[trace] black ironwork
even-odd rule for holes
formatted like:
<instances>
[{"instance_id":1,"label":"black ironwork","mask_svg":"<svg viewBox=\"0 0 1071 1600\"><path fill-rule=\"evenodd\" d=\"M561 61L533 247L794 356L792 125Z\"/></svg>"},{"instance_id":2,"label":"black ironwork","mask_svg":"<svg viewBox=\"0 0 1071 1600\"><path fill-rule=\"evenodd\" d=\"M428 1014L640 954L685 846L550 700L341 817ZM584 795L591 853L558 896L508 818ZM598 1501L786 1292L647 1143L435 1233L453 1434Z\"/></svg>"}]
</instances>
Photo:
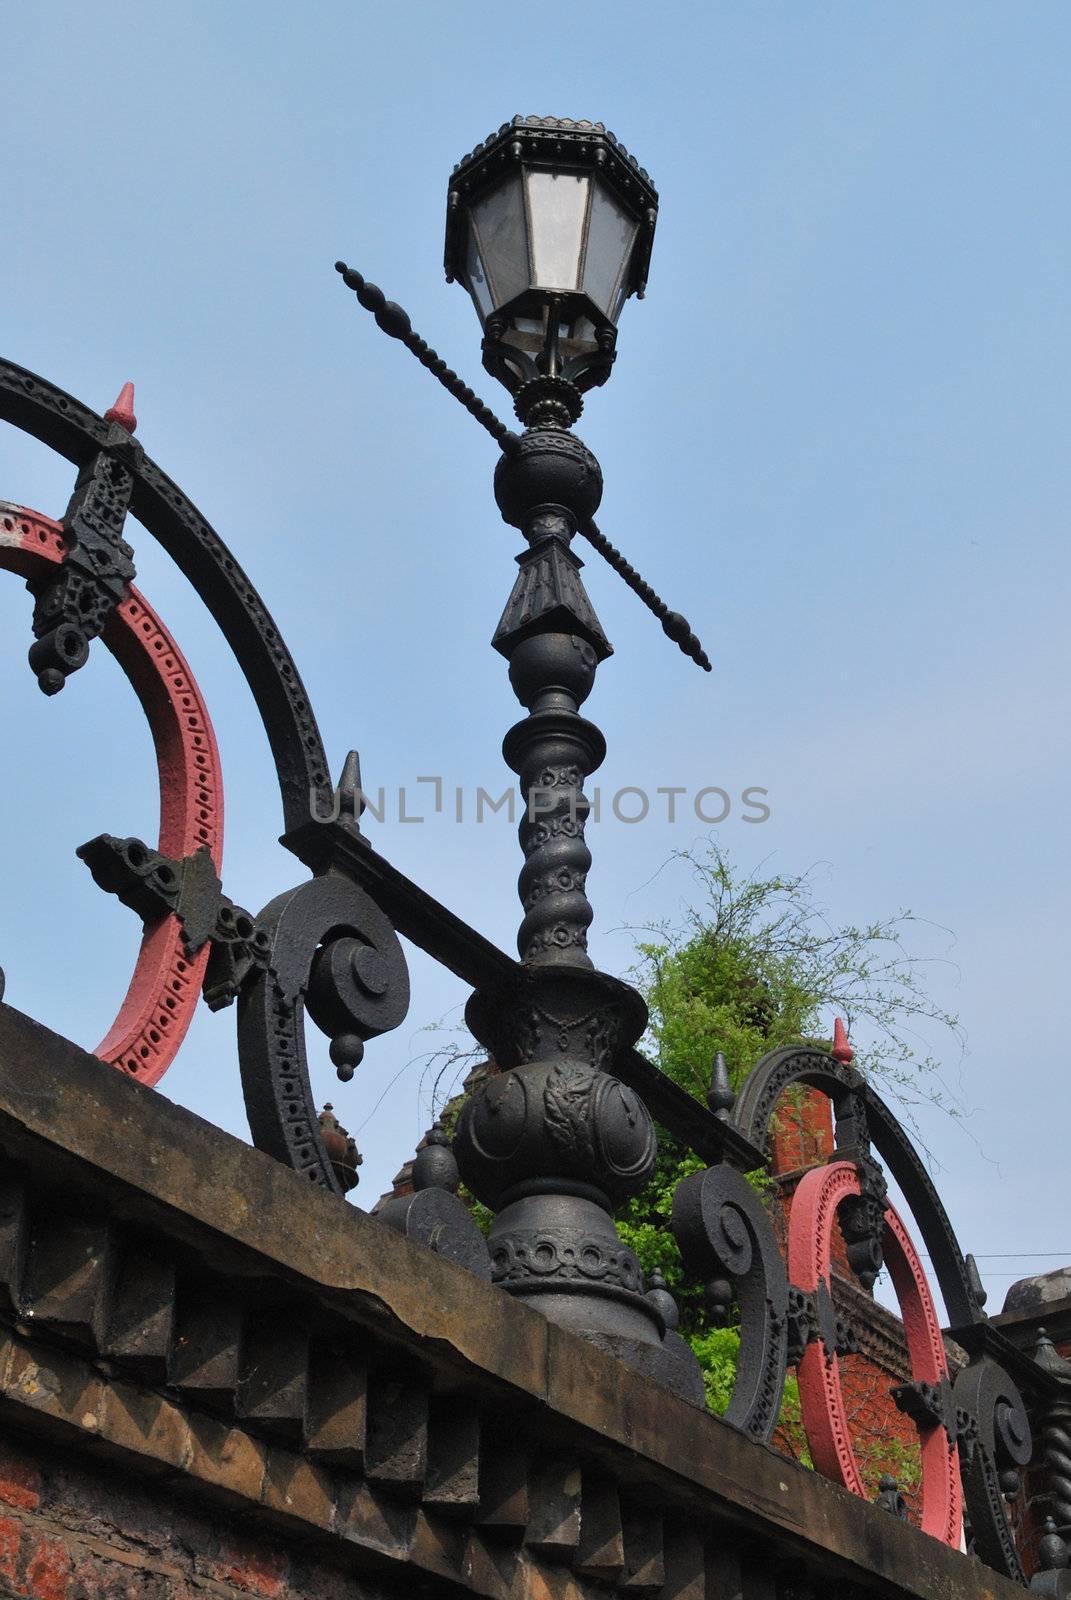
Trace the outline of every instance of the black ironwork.
<instances>
[{"instance_id":1,"label":"black ironwork","mask_svg":"<svg viewBox=\"0 0 1071 1600\"><path fill-rule=\"evenodd\" d=\"M904 1193L920 1227L954 1330L975 1323L983 1314L973 1295L965 1261L955 1233L923 1163L896 1117L855 1069L839 1062L823 1051L788 1048L775 1051L760 1060L746 1078L734 1112L734 1124L754 1145L764 1149L777 1100L790 1085L801 1084L821 1090L833 1103L838 1154L852 1159L857 1151L869 1155L871 1143Z\"/></svg>"},{"instance_id":2,"label":"black ironwork","mask_svg":"<svg viewBox=\"0 0 1071 1600\"><path fill-rule=\"evenodd\" d=\"M978 1348L956 1378L953 1389L954 1404L961 1415L960 1436L967 1446L961 1451L964 1494L969 1516L973 1550L986 1564L1021 1582L1026 1580L1003 1498L1002 1474L1009 1469L1026 1467L1032 1452L1032 1433L1021 1393L1007 1371L995 1357Z\"/></svg>"},{"instance_id":3,"label":"black ironwork","mask_svg":"<svg viewBox=\"0 0 1071 1600\"><path fill-rule=\"evenodd\" d=\"M408 313L395 302L387 300L382 290L365 280L359 272L342 261L336 261L335 268L341 275L346 286L353 291L362 307L373 315L380 329L403 344L420 362L468 411L503 449L510 448L516 437L479 398L474 392L412 328Z\"/></svg>"},{"instance_id":4,"label":"black ironwork","mask_svg":"<svg viewBox=\"0 0 1071 1600\"><path fill-rule=\"evenodd\" d=\"M593 916L585 885L591 859L583 834L590 807L582 785L606 752L602 734L578 711L593 687L597 665L611 650L579 577L580 563L569 548L579 520L596 510L602 476L594 457L572 434L548 424L524 433L517 448L501 456L495 476L496 498L505 520L525 533L528 545L493 644L509 660L511 684L529 713L505 735L504 755L519 778L525 808L518 833L526 861L518 883L524 912L518 937L524 985L477 990L466 1012L469 1027L506 1071L484 1084L464 1106L454 1142L464 1180L497 1214L489 1240L495 1280L522 1297L535 1296L547 1314L609 1340L657 1344L662 1329L645 1293L639 1262L618 1238L609 1212L641 1188L653 1170L657 1140L643 1102L610 1074L617 1052L634 1044L646 1024L646 1008L634 989L595 970L587 953L587 930Z\"/></svg>"},{"instance_id":5,"label":"black ironwork","mask_svg":"<svg viewBox=\"0 0 1071 1600\"><path fill-rule=\"evenodd\" d=\"M43 692L52 695L62 689L67 677L87 662L90 640L99 635L112 612L127 593L135 574L132 549L122 535L134 481L129 463L140 450L120 423L111 423L108 447L88 460L81 471L62 523L67 548L59 570L34 587L35 600L33 627L36 641L29 651L29 662Z\"/></svg>"},{"instance_id":6,"label":"black ironwork","mask_svg":"<svg viewBox=\"0 0 1071 1600\"><path fill-rule=\"evenodd\" d=\"M114 894L148 924L167 911L175 913L182 927L184 945L191 956L211 940L211 950L202 987L205 1000L211 1010L219 1010L233 1001L253 966L266 966L272 945L267 930L225 895L208 850L204 846L177 862L134 838L121 839L102 834L78 848L77 855L87 864L99 888Z\"/></svg>"},{"instance_id":7,"label":"black ironwork","mask_svg":"<svg viewBox=\"0 0 1071 1600\"><path fill-rule=\"evenodd\" d=\"M882 1474L879 1481L879 1490L874 1502L902 1522L908 1520L908 1509L906 1500L899 1489L898 1480L890 1474Z\"/></svg>"},{"instance_id":8,"label":"black ironwork","mask_svg":"<svg viewBox=\"0 0 1071 1600\"><path fill-rule=\"evenodd\" d=\"M1063 1600L1071 1593L1071 1574L1068 1570L1071 1554L1068 1543L1058 1531L1053 1518L1047 1517L1043 1524L1043 1535L1039 1543L1038 1554L1038 1569L1031 1580L1030 1589L1036 1593L1059 1597Z\"/></svg>"},{"instance_id":9,"label":"black ironwork","mask_svg":"<svg viewBox=\"0 0 1071 1600\"><path fill-rule=\"evenodd\" d=\"M427 1134L412 1166L413 1193L389 1199L377 1212L379 1219L414 1242L421 1244L485 1280L491 1279L491 1262L487 1245L466 1204L458 1198L459 1174L457 1162L441 1122L437 1121Z\"/></svg>"},{"instance_id":10,"label":"black ironwork","mask_svg":"<svg viewBox=\"0 0 1071 1600\"><path fill-rule=\"evenodd\" d=\"M678 612L672 611L620 552L601 532L590 518L579 530L656 617L661 623L665 633L684 653L705 671L712 671L710 660L686 619Z\"/></svg>"},{"instance_id":11,"label":"black ironwork","mask_svg":"<svg viewBox=\"0 0 1071 1600\"><path fill-rule=\"evenodd\" d=\"M66 456L80 471L63 526L66 550L48 579L35 582L33 667L46 694L59 690L130 590L134 556L123 535L128 510L167 549L210 609L245 673L274 753L287 845L312 875L253 916L226 896L207 848L176 860L133 839L102 834L79 850L98 883L146 920L176 916L189 954L211 947L203 987L210 1006L237 1000L240 1071L256 1145L337 1195L354 1186L361 1157L330 1106L317 1113L306 1063L305 1013L326 1036L340 1079L351 1077L369 1041L401 1024L409 1004L409 977L399 935L406 935L473 987L466 1020L497 1066L465 1102L452 1146L437 1124L414 1160L414 1191L383 1206L382 1222L598 1341L692 1402L703 1403L698 1363L677 1333L678 1309L659 1274L648 1279L614 1227L613 1209L640 1191L655 1167L655 1119L709 1164L678 1187L672 1223L686 1269L702 1280L716 1321L739 1311L742 1354L727 1420L755 1440L772 1437L789 1365L822 1356L826 1369L858 1346L823 1277L808 1290L790 1282L767 1209L746 1175L762 1165L776 1103L793 1084L820 1089L834 1104L837 1161L852 1163L859 1183L837 1212L852 1268L868 1288L881 1268L889 1173L902 1189L930 1253L955 1337L969 1357L954 1382L913 1380L895 1390L896 1403L926 1431L939 1424L961 1460L974 1551L995 1569L1024 1580L1005 1506L1032 1451L1021 1360L985 1317L983 1288L973 1258L965 1257L925 1167L901 1124L848 1060L803 1046L770 1053L734 1095L723 1056L716 1055L705 1107L663 1076L636 1048L647 1020L641 996L590 961L586 781L605 757L603 734L582 712L610 646L585 589L573 540L584 535L662 622L666 634L707 671L711 665L685 619L669 609L594 524L603 482L597 460L570 430L582 411L581 391L605 380L614 354L607 319L584 357L562 358L564 308L550 296L541 351L526 365L489 317L484 358L509 383L524 431L515 435L413 330L406 313L350 267L337 266L362 305L431 372L502 447L494 488L502 518L525 536L516 577L493 640L524 712L502 745L522 792L519 961L505 954L381 857L362 834L360 765L352 751L334 788L315 719L291 656L262 601L218 534L115 419L103 418L36 376L0 361L0 416ZM524 118L473 154L455 175L447 260L456 265L463 191L492 182L504 163L552 161L554 138L641 208L650 180L599 126ZM1041 1566L1057 1594L1071 1503L1060 1478L1070 1436L1062 1374L1051 1373L1041 1425L1053 1523ZM459 1177L496 1215L486 1243L457 1192ZM628 288L642 292L653 217L628 260ZM905 1505L894 1480L883 1480L877 1501L899 1518Z\"/></svg>"},{"instance_id":12,"label":"black ironwork","mask_svg":"<svg viewBox=\"0 0 1071 1600\"><path fill-rule=\"evenodd\" d=\"M334 265L363 307L371 312L381 329L401 341L508 453L521 445L518 437L490 410L426 342L413 332L408 314L395 302L387 301L382 290L340 260ZM667 636L705 671L712 670L710 661L685 617L671 609L600 530L590 517L577 520L577 528L658 620ZM517 396L518 415L532 427L545 423L566 428L579 417L583 402L575 386L562 379L539 378L526 385Z\"/></svg>"},{"instance_id":13,"label":"black ironwork","mask_svg":"<svg viewBox=\"0 0 1071 1600\"><path fill-rule=\"evenodd\" d=\"M956 1442L961 1430L951 1384L945 1379L936 1384L919 1381L896 1386L891 1390L894 1401L904 1413L923 1425L936 1423L943 1427L950 1445Z\"/></svg>"},{"instance_id":14,"label":"black ironwork","mask_svg":"<svg viewBox=\"0 0 1071 1600\"><path fill-rule=\"evenodd\" d=\"M332 1041L332 1056L344 1077L361 1061L366 1041L398 1026L408 1012L409 978L397 935L387 918L364 891L338 872L328 872L273 899L256 920L272 938L269 965L251 974L238 999L239 1058L250 1128L257 1146L332 1190L338 1183L318 1129L307 1065L303 1022L305 1009Z\"/></svg>"},{"instance_id":15,"label":"black ironwork","mask_svg":"<svg viewBox=\"0 0 1071 1600\"><path fill-rule=\"evenodd\" d=\"M492 642L509 662L511 683L529 715L506 735L504 757L520 777L525 810L519 833L526 860L519 886L525 914L517 940L526 979L479 986L466 1014L472 1030L508 1070L465 1105L455 1142L467 1183L480 1198L499 1209L490 1239L494 1279L521 1296L537 1296L544 1311L605 1339L650 1346L667 1330L646 1298L638 1260L619 1242L609 1214L612 1205L639 1191L652 1169L657 1146L644 1103L605 1071L621 1048L632 1044L645 1026L646 1012L636 993L593 969L585 948L592 912L585 890L591 859L583 834L590 807L582 786L606 753L602 734L578 712L593 686L597 664L612 652L579 576L581 563L569 547L579 529L602 546L683 647L699 648L686 623L666 624L668 609L599 533L592 520L601 497L602 475L595 457L567 430L580 412L579 390L556 372L532 373L517 397L518 415L529 425L520 439L508 432L413 330L408 315L341 261L336 269L383 330L400 339L504 447L495 475L495 496L505 520L523 531L529 546ZM677 1349L675 1359L686 1387L695 1388L694 1365Z\"/></svg>"},{"instance_id":16,"label":"black ironwork","mask_svg":"<svg viewBox=\"0 0 1071 1600\"><path fill-rule=\"evenodd\" d=\"M322 1139L307 1070L303 1033L304 1010L328 1023L334 1058L344 1076L359 1059L365 1041L401 1022L409 1002L404 960L393 929L355 880L339 842L359 835L358 809L345 780L337 792L331 784L317 724L295 664L267 608L227 546L198 510L125 432L54 386L11 363L0 362L0 415L82 467L69 522L86 502L117 450L130 479L129 509L173 557L222 629L251 687L274 757L281 795L286 844L319 875L252 918L223 895L213 869L198 851L187 862L171 862L139 843L102 835L81 852L99 881L145 917L163 906L179 914L188 949L213 938L204 992L212 1005L229 1004L246 980L239 1031L243 1081L254 1140L335 1192L342 1192ZM381 974L347 968L335 946L344 938L370 947L387 965L388 983L376 994ZM323 921L328 904L338 912L335 922ZM396 890L406 881L388 871L386 875ZM433 903L409 885L422 908ZM98 608L91 616L103 626L107 614ZM347 947L359 963L372 960ZM319 947L330 936L329 952Z\"/></svg>"},{"instance_id":17,"label":"black ironwork","mask_svg":"<svg viewBox=\"0 0 1071 1600\"><path fill-rule=\"evenodd\" d=\"M1039 1447L1030 1470L1031 1510L1035 1517L1042 1513L1046 1521L1046 1537L1055 1538L1063 1545L1065 1557L1062 1561L1053 1560L1049 1565L1050 1570L1066 1567L1066 1541L1071 1532L1071 1363L1059 1354L1044 1328L1039 1328L1032 1359L1045 1380L1043 1388L1032 1400L1031 1415ZM1049 1547L1054 1555L1059 1553L1055 1544ZM1071 1589L1071 1578L1064 1578Z\"/></svg>"},{"instance_id":18,"label":"black ironwork","mask_svg":"<svg viewBox=\"0 0 1071 1600\"><path fill-rule=\"evenodd\" d=\"M970 1272L950 1222L924 1166L898 1120L856 1070L821 1051L789 1048L770 1053L749 1073L734 1110L735 1125L752 1143L764 1147L776 1104L786 1089L796 1083L822 1090L833 1101L837 1157L855 1161L863 1189L862 1202L849 1209L842 1225L850 1249L868 1276L874 1266L877 1234L876 1210L884 1194L884 1177L871 1155L871 1142L902 1190L929 1251L957 1342L967 1347L971 1360L956 1378L950 1394L942 1386L902 1385L894 1392L897 1403L918 1421L937 1420L960 1444L965 1495L975 1551L990 1565L1023 1582L1023 1571L1004 1503L1001 1474L1025 1466L1031 1455L1031 1431L1022 1395L1009 1370L1011 1347L987 1324L978 1292L977 1268ZM804 1335L813 1337L803 1308Z\"/></svg>"},{"instance_id":19,"label":"black ironwork","mask_svg":"<svg viewBox=\"0 0 1071 1600\"><path fill-rule=\"evenodd\" d=\"M735 1092L732 1088L724 1052L716 1051L712 1069L710 1086L706 1097L709 1108L720 1121L727 1122L736 1099Z\"/></svg>"},{"instance_id":20,"label":"black ironwork","mask_svg":"<svg viewBox=\"0 0 1071 1600\"><path fill-rule=\"evenodd\" d=\"M673 1228L686 1268L704 1279L731 1279L741 1314L739 1367L726 1419L755 1439L769 1440L779 1416L789 1356L789 1288L783 1263L766 1209L744 1176L725 1164L686 1177L677 1188L673 1204Z\"/></svg>"},{"instance_id":21,"label":"black ironwork","mask_svg":"<svg viewBox=\"0 0 1071 1600\"><path fill-rule=\"evenodd\" d=\"M882 1241L883 1221L887 1198L887 1184L880 1166L864 1153L856 1154L855 1162L860 1178L861 1194L846 1200L838 1210L838 1221L845 1242L849 1264L866 1290L872 1289L883 1264Z\"/></svg>"},{"instance_id":22,"label":"black ironwork","mask_svg":"<svg viewBox=\"0 0 1071 1600\"><path fill-rule=\"evenodd\" d=\"M319 731L297 668L265 604L224 541L182 491L128 436L123 446L117 436L125 432L49 382L10 362L0 360L0 418L33 436L82 469L92 466L103 449L130 448L125 463L131 478L129 510L170 555L215 619L249 683L274 757L287 831L300 829L310 816L330 817L334 808L333 788Z\"/></svg>"}]
</instances>

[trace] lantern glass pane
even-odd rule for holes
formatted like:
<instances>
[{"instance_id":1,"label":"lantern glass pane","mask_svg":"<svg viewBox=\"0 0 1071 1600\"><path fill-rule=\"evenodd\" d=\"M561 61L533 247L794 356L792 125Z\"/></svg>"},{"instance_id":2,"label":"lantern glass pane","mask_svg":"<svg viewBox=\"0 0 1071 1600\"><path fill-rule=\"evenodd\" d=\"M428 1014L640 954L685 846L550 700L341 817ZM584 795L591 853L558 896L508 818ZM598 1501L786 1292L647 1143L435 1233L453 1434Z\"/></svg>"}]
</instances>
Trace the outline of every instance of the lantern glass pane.
<instances>
[{"instance_id":1,"label":"lantern glass pane","mask_svg":"<svg viewBox=\"0 0 1071 1600\"><path fill-rule=\"evenodd\" d=\"M539 288L569 292L577 291L588 204L590 180L588 175L531 170L527 173L528 195L532 241L533 284Z\"/></svg>"},{"instance_id":2,"label":"lantern glass pane","mask_svg":"<svg viewBox=\"0 0 1071 1600\"><path fill-rule=\"evenodd\" d=\"M493 302L480 257L477 238L470 222L465 274L465 281L480 317L481 323L485 322L493 307Z\"/></svg>"},{"instance_id":3,"label":"lantern glass pane","mask_svg":"<svg viewBox=\"0 0 1071 1600\"><path fill-rule=\"evenodd\" d=\"M627 291L627 270L638 225L601 181L596 178L592 196L584 276L584 292L615 325Z\"/></svg>"},{"instance_id":4,"label":"lantern glass pane","mask_svg":"<svg viewBox=\"0 0 1071 1600\"><path fill-rule=\"evenodd\" d=\"M493 305L498 308L529 288L529 267L522 186L519 174L515 174L473 204L470 221Z\"/></svg>"}]
</instances>

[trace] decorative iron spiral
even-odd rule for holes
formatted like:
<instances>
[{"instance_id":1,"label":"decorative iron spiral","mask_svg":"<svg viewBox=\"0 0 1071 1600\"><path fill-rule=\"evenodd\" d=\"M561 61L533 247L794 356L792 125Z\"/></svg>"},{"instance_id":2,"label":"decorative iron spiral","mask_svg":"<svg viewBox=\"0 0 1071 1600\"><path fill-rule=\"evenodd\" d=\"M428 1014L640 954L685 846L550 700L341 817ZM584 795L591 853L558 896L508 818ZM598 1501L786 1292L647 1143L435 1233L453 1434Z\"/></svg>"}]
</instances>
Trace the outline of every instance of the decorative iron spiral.
<instances>
[{"instance_id":1,"label":"decorative iron spiral","mask_svg":"<svg viewBox=\"0 0 1071 1600\"><path fill-rule=\"evenodd\" d=\"M1043 1463L1048 1514L1052 1516L1058 1533L1066 1536L1071 1527L1071 1410L1065 1405L1047 1415L1040 1430L1040 1444Z\"/></svg>"},{"instance_id":2,"label":"decorative iron spiral","mask_svg":"<svg viewBox=\"0 0 1071 1600\"><path fill-rule=\"evenodd\" d=\"M754 1439L766 1441L771 1437L779 1414L787 1366L787 1326L788 1286L784 1266L765 1207L746 1178L732 1167L722 1164L684 1178L673 1197L672 1227L687 1269L705 1280L729 1279L734 1285L741 1315L740 1359L731 1401L724 1419Z\"/></svg>"}]
</instances>

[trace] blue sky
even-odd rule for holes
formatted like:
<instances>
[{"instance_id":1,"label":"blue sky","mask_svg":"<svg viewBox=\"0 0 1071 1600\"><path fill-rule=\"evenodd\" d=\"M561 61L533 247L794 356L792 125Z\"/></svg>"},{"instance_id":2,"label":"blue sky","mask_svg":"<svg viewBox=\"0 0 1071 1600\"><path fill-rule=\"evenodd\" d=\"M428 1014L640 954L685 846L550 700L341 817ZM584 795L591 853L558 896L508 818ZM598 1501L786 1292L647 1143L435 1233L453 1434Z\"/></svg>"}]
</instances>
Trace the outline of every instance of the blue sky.
<instances>
[{"instance_id":1,"label":"blue sky","mask_svg":"<svg viewBox=\"0 0 1071 1600\"><path fill-rule=\"evenodd\" d=\"M1051 3L545 5L533 12L474 4L136 5L8 7L2 28L8 87L0 125L6 222L1 266L5 353L104 410L127 377L136 381L140 440L213 521L254 577L296 655L335 765L359 746L367 787L411 785L420 773L499 793L509 779L498 746L517 709L490 637L511 582L517 537L500 523L489 490L496 451L479 429L360 312L331 269L343 255L408 308L417 327L503 415L510 400L479 367L478 326L465 294L441 279L445 180L454 161L516 111L602 118L650 170L662 198L647 301L626 307L614 379L589 399L581 430L606 472L602 527L700 632L716 670L700 675L594 555L588 585L615 648L588 708L609 739L603 785L766 787L771 820L749 827L735 810L718 834L745 867L810 868L832 918L863 921L907 907L939 926L917 933L939 1000L961 1013L969 1044L946 1068L970 1113L963 1129L934 1116L924 1126L965 1249L1053 1254L981 1263L998 1304L1013 1274L1071 1260L1065 1201L1067 928L1069 371L1068 7ZM137 943L134 917L93 887L73 848L98 831L152 835L156 809L149 737L105 653L48 704L25 668L29 600L12 578L0 590L8 779L0 799L7 891L0 906L0 954L11 1002L91 1047L116 1011ZM226 766L228 892L254 910L301 875L282 848L268 752L242 679L191 591L137 529L138 583L171 623L209 699ZM375 1199L426 1125L422 1025L459 1010L461 987L415 957L413 1010L401 1031L373 1045L348 1089L317 1073L366 1155L359 1201ZM457 827L447 814L418 825L382 824L375 841L397 864L508 949L515 933L517 844L506 821ZM667 857L703 836L699 823L610 821L593 830L596 959L611 971L628 966L631 925L680 914L691 885ZM201 1014L163 1092L243 1133L231 1013ZM0 496L62 514L71 472L30 441L0 436Z\"/></svg>"}]
</instances>

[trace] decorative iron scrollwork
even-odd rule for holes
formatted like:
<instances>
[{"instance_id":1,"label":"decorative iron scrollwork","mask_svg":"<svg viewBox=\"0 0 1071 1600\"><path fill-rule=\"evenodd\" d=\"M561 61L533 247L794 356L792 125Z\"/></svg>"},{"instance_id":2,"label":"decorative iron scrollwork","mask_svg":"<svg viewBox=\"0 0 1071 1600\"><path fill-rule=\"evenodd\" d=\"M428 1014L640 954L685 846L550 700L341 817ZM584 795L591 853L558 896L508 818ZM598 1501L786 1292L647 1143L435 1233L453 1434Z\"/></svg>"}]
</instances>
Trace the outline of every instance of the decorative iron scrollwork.
<instances>
[{"instance_id":1,"label":"decorative iron scrollwork","mask_svg":"<svg viewBox=\"0 0 1071 1600\"><path fill-rule=\"evenodd\" d=\"M972 1544L976 1554L989 1565L1021 1583L1026 1581L1004 1503L1001 1474L1011 1468L1022 1468L1030 1462L1033 1436L1022 1395L1008 1373L992 1356L980 1351L957 1376L953 1388L953 1401L963 1416L971 1444L964 1450L963 1479L969 1512Z\"/></svg>"},{"instance_id":2,"label":"decorative iron scrollwork","mask_svg":"<svg viewBox=\"0 0 1071 1600\"><path fill-rule=\"evenodd\" d=\"M192 958L210 944L202 985L205 1000L211 1010L219 1010L233 1001L254 965L265 966L270 950L270 937L244 909L225 896L211 856L204 844L178 862L133 838L121 839L102 834L78 848L77 854L90 868L97 886L115 895L150 925L168 912L175 914L182 930L182 944Z\"/></svg>"},{"instance_id":3,"label":"decorative iron scrollwork","mask_svg":"<svg viewBox=\"0 0 1071 1600\"><path fill-rule=\"evenodd\" d=\"M819 1089L833 1102L838 1153L850 1159L869 1154L871 1144L903 1192L930 1256L952 1327L978 1322L984 1315L975 1298L964 1255L935 1188L913 1144L895 1116L857 1070L820 1050L789 1047L771 1052L757 1063L746 1079L733 1112L733 1123L754 1144L764 1149L775 1106L784 1090L795 1083Z\"/></svg>"},{"instance_id":4,"label":"decorative iron scrollwork","mask_svg":"<svg viewBox=\"0 0 1071 1600\"><path fill-rule=\"evenodd\" d=\"M321 737L299 674L285 642L256 589L223 540L178 486L124 434L123 427L102 417L54 385L10 362L0 360L0 418L39 439L83 471L105 450L130 474L129 510L170 555L215 619L250 685L275 760L287 833L301 830L312 812L323 819L332 815L334 796Z\"/></svg>"},{"instance_id":5,"label":"decorative iron scrollwork","mask_svg":"<svg viewBox=\"0 0 1071 1600\"><path fill-rule=\"evenodd\" d=\"M359 1059L365 1041L399 1026L410 1004L408 970L393 926L365 892L340 875L328 873L274 898L256 920L272 941L266 968L250 976L238 998L238 1033L241 1076L251 1130L257 1146L336 1193L342 1192L322 1140L309 1078L304 1035L304 1010L333 1039L334 1055L349 1063Z\"/></svg>"},{"instance_id":6,"label":"decorative iron scrollwork","mask_svg":"<svg viewBox=\"0 0 1071 1600\"><path fill-rule=\"evenodd\" d=\"M104 450L92 458L82 470L63 521L64 552L58 568L29 583L35 598L33 629L36 641L29 650L29 661L43 692L52 695L62 689L67 677L87 662L90 640L97 637L128 592L135 575L132 549L122 535L133 486L133 473L114 450ZM113 423L112 434L130 451L132 444L122 425Z\"/></svg>"},{"instance_id":7,"label":"decorative iron scrollwork","mask_svg":"<svg viewBox=\"0 0 1071 1600\"><path fill-rule=\"evenodd\" d=\"M787 1365L788 1331L788 1286L783 1262L764 1205L746 1178L732 1167L722 1164L686 1177L678 1187L673 1200L672 1227L687 1269L704 1279L731 1279L742 1316L739 1364L732 1398L725 1419L751 1437L765 1441L771 1437L779 1415Z\"/></svg>"},{"instance_id":8,"label":"decorative iron scrollwork","mask_svg":"<svg viewBox=\"0 0 1071 1600\"><path fill-rule=\"evenodd\" d=\"M317 873L336 855L339 834L360 835L356 811L339 809L317 724L293 659L255 588L217 532L131 437L134 421L129 388L104 418L35 374L0 360L0 418L34 436L78 466L78 481L63 524L0 504L0 564L25 576L37 597L32 665L51 694L86 660L89 639L99 633L132 681L152 726L160 770L162 827L157 849L103 835L84 849L99 878L146 920L142 950L124 1007L97 1054L150 1085L165 1072L189 1024L202 985L209 1005L228 1005L245 983L254 999L244 1009L243 1079L255 1110L253 1140L337 1189L304 1072L303 1044L294 1049L297 1077L285 1069L283 1039L299 1040L307 987L309 1012L332 1033L334 1057L344 1076L352 1071L366 1040L401 1021L409 995L404 961L392 927L363 891L339 878L353 929L322 927L325 950L303 949L296 978L291 971L295 912L272 929L286 982L267 981L268 933L221 891L222 795L218 756L206 708L176 643L131 583L135 568L122 532L128 510L173 558L220 627L249 683L273 754L282 798L286 843ZM259 1058L252 1019L269 988L277 1006L273 1018L264 1017ZM325 903L320 877L307 886L301 914Z\"/></svg>"}]
</instances>

